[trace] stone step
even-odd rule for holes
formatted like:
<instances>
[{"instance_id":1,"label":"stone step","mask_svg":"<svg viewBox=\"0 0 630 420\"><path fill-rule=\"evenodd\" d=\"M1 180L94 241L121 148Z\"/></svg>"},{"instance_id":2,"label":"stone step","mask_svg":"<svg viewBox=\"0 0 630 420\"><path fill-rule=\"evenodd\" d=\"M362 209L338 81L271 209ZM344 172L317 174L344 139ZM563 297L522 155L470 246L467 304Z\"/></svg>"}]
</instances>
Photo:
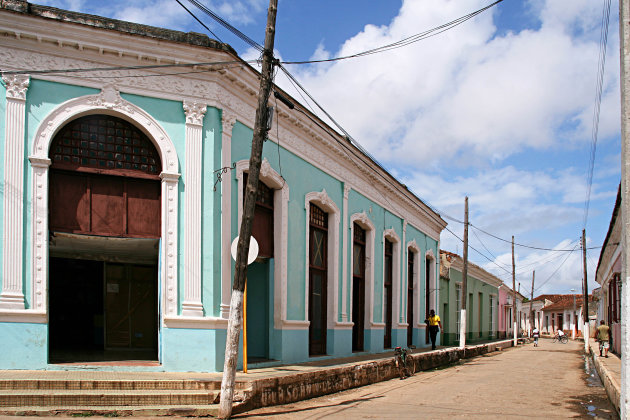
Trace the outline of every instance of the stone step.
<instances>
[{"instance_id":1,"label":"stone step","mask_svg":"<svg viewBox=\"0 0 630 420\"><path fill-rule=\"evenodd\" d=\"M221 385L220 381L198 379L182 380L82 380L60 379L0 379L0 390L86 390L172 390L220 390ZM251 384L247 382L235 382L235 389L240 390L245 390L251 388Z\"/></svg>"},{"instance_id":2,"label":"stone step","mask_svg":"<svg viewBox=\"0 0 630 420\"><path fill-rule=\"evenodd\" d=\"M45 408L50 407L107 406L155 406L206 405L218 403L220 394L218 390L116 390L47 390L0 390L0 407L19 407L32 406Z\"/></svg>"},{"instance_id":3,"label":"stone step","mask_svg":"<svg viewBox=\"0 0 630 420\"><path fill-rule=\"evenodd\" d=\"M50 407L25 406L9 407L0 407L0 417L11 416L43 416L48 417L61 415L66 416L86 417L95 416L115 417L136 416L150 417L165 416L196 417L218 416L219 404L211 404L209 405L173 405L119 406L115 407L103 406ZM235 414L244 411L241 403L234 403L232 412Z\"/></svg>"}]
</instances>

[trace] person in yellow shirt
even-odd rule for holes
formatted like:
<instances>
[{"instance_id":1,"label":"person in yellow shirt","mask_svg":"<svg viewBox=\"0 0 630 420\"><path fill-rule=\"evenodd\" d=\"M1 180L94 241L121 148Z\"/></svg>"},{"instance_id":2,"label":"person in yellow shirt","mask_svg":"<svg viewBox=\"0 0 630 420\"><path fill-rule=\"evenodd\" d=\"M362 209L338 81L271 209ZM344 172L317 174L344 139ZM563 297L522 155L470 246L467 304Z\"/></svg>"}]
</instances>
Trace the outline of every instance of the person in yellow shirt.
<instances>
[{"instance_id":1,"label":"person in yellow shirt","mask_svg":"<svg viewBox=\"0 0 630 420\"><path fill-rule=\"evenodd\" d=\"M435 314L435 312L432 308L430 311L430 315L426 321L425 321L428 325L431 343L432 343L432 349L435 350L436 348L436 339L438 331L442 331L442 327L441 320L439 316Z\"/></svg>"}]
</instances>

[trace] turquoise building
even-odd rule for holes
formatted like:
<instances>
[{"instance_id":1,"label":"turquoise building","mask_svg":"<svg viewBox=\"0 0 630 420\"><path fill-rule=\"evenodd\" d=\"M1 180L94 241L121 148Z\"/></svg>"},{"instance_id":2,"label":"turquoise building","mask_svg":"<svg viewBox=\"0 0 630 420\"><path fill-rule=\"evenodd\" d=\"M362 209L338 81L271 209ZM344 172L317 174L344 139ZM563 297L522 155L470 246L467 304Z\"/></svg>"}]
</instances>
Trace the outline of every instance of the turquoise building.
<instances>
[{"instance_id":1,"label":"turquoise building","mask_svg":"<svg viewBox=\"0 0 630 420\"><path fill-rule=\"evenodd\" d=\"M0 111L1 207L0 369L57 369L67 363L99 369L133 369L169 371L217 371L222 370L234 265L229 246L238 234L253 131L259 73L236 55L231 47L195 33L184 33L92 16L11 0L0 5L2 92ZM440 303L437 285L439 238L446 222L350 141L338 134L278 87L274 90L294 105L274 101L274 125L264 146L254 231L261 252L248 270L247 341L249 365L260 366L379 352L401 345L425 346L426 313Z\"/></svg>"},{"instance_id":2,"label":"turquoise building","mask_svg":"<svg viewBox=\"0 0 630 420\"><path fill-rule=\"evenodd\" d=\"M503 284L502 280L473 263L468 262L467 282L466 325L466 343L472 343L490 340L498 338L499 303L499 287ZM439 306L443 326L442 341L444 345L459 345L460 313L462 306L463 259L458 255L441 249L440 254Z\"/></svg>"}]
</instances>

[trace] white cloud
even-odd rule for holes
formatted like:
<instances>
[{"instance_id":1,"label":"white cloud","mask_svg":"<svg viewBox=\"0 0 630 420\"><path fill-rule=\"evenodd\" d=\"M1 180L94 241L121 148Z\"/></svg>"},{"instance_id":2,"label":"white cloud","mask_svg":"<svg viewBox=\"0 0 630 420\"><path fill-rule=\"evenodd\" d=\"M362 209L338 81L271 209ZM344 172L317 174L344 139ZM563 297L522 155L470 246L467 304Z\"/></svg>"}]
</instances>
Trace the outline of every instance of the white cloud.
<instances>
[{"instance_id":1,"label":"white cloud","mask_svg":"<svg viewBox=\"0 0 630 420\"><path fill-rule=\"evenodd\" d=\"M358 59L300 69L298 75L304 84L355 138L383 161L395 161L399 165L434 165L437 160L455 159L467 165L482 165L486 162L494 163L525 149L543 150L582 145L590 140L601 15L598 4L585 0L552 0L532 2L532 9L538 12L543 25L538 29L497 36L491 10L451 30L411 46ZM454 2L415 2L406 0L399 14L388 26L367 25L362 32L349 39L333 54L319 46L313 57L341 56L387 44L460 16L487 4L481 0L470 0ZM616 76L607 80L602 106L600 134L604 137L618 134L619 91ZM610 52L607 70L614 74L618 68L617 58ZM616 41L611 35L609 51L614 51ZM617 33L612 24L610 34Z\"/></svg>"}]
</instances>

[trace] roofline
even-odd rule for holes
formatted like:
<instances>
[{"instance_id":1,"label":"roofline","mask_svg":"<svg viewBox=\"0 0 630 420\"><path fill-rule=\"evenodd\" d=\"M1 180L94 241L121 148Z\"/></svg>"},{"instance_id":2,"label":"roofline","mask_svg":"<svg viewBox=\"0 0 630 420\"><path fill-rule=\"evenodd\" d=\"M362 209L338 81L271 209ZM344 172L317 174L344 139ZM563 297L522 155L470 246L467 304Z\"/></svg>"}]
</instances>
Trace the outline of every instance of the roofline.
<instances>
[{"instance_id":1,"label":"roofline","mask_svg":"<svg viewBox=\"0 0 630 420\"><path fill-rule=\"evenodd\" d=\"M33 4L23 0L0 0L0 9L37 18L59 21L65 23L88 26L98 29L120 32L124 34L140 36L199 47L216 49L232 55L260 78L260 72L241 58L235 50L228 44L219 42L203 34L192 32L184 32L135 23L51 7ZM434 239L439 240L439 236L442 230L447 226L447 222L437 212L410 190L373 158L348 139L341 135L327 123L317 116L289 94L274 84L274 89L291 98L292 102L300 107L301 111L308 114L332 136L339 142L344 144L339 147L348 145L367 160L366 164L371 170L382 173L384 178L388 178L397 194L416 204L426 215L428 225L434 224L438 237ZM383 179L383 183L390 183L387 179Z\"/></svg>"},{"instance_id":2,"label":"roofline","mask_svg":"<svg viewBox=\"0 0 630 420\"><path fill-rule=\"evenodd\" d=\"M616 199L615 205L607 233L603 244L601 249L595 274L595 278L597 279L597 273L602 262L603 255L613 231L615 226L621 204L621 182L620 182Z\"/></svg>"}]
</instances>

